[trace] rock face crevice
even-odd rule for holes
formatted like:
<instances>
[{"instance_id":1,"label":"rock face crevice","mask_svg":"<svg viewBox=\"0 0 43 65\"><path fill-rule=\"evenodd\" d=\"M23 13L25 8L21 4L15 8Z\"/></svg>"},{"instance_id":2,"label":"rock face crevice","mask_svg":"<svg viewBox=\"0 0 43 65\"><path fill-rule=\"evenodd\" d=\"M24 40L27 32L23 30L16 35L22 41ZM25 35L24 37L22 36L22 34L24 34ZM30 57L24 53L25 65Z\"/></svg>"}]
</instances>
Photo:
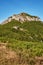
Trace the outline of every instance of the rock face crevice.
<instances>
[{"instance_id":1,"label":"rock face crevice","mask_svg":"<svg viewBox=\"0 0 43 65\"><path fill-rule=\"evenodd\" d=\"M41 21L39 17L30 15L26 13L19 13L21 14L17 14L10 17L8 19L3 22L3 23L7 23L11 21L12 19L15 20L16 20L22 23L22 22L29 21Z\"/></svg>"}]
</instances>

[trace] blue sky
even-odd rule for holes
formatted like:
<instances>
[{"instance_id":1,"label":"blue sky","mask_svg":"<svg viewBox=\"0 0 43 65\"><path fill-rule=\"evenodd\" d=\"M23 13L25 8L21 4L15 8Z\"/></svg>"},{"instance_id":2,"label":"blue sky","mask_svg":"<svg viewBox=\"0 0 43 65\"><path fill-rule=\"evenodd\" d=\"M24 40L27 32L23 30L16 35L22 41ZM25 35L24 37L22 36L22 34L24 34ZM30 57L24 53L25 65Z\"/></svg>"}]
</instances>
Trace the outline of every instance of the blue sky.
<instances>
[{"instance_id":1,"label":"blue sky","mask_svg":"<svg viewBox=\"0 0 43 65\"><path fill-rule=\"evenodd\" d=\"M17 14L23 12L29 13L29 14L38 16L42 19L40 20L43 20L43 0L0 0L0 23L6 19L10 16L14 14Z\"/></svg>"}]
</instances>

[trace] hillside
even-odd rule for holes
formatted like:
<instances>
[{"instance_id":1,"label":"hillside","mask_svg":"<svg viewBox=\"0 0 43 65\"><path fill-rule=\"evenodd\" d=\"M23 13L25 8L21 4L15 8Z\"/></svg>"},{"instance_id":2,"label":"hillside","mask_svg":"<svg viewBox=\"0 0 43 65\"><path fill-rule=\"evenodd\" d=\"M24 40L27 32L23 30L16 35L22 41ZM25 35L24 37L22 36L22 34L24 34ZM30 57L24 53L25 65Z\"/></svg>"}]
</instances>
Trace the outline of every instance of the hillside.
<instances>
[{"instance_id":1,"label":"hillside","mask_svg":"<svg viewBox=\"0 0 43 65\"><path fill-rule=\"evenodd\" d=\"M15 16L16 16L19 20L16 19L15 17L13 20L11 16L8 20L7 18L7 22L6 20L1 24L0 25L0 65L43 65L43 23L40 19L39 17L30 15L26 13L20 13L22 14L14 15ZM18 18L20 17L21 18L21 15L23 19L20 19ZM27 19L26 16L30 17ZM34 16L34 20L33 18ZM37 21L36 19L37 17ZM10 22L9 20L10 18Z\"/></svg>"},{"instance_id":2,"label":"hillside","mask_svg":"<svg viewBox=\"0 0 43 65\"><path fill-rule=\"evenodd\" d=\"M43 23L40 21L37 22L35 21L28 22L26 21L22 24L16 20L12 20L12 21L6 24L2 25L0 25L0 39L5 39L5 41L9 39L14 39L23 41L27 41L38 42L43 42Z\"/></svg>"}]
</instances>

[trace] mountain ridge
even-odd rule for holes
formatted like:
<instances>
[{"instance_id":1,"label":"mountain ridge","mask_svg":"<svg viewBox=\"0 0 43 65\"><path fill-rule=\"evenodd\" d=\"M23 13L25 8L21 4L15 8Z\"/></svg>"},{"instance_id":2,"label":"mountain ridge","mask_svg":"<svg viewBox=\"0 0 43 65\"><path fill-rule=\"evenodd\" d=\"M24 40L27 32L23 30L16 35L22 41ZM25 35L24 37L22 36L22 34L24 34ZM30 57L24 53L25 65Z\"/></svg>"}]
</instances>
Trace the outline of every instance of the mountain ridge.
<instances>
[{"instance_id":1,"label":"mountain ridge","mask_svg":"<svg viewBox=\"0 0 43 65\"><path fill-rule=\"evenodd\" d=\"M26 21L41 21L41 19L37 16L33 16L29 14L22 12L24 13L17 14L11 15L13 16L7 17L9 18L2 23L3 24L5 24L11 21L12 20L16 20L21 22L22 23Z\"/></svg>"}]
</instances>

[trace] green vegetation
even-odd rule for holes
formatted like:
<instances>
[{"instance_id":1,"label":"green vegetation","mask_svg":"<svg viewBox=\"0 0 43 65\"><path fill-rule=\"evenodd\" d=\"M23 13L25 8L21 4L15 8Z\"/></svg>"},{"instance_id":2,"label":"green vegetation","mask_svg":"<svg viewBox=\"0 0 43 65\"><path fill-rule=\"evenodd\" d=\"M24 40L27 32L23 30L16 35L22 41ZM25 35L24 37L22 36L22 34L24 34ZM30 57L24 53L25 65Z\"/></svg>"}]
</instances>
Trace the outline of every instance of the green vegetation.
<instances>
[{"instance_id":1,"label":"green vegetation","mask_svg":"<svg viewBox=\"0 0 43 65\"><path fill-rule=\"evenodd\" d=\"M36 61L35 57L43 57L43 23L41 21L35 22L37 21L30 21L32 22L27 21L22 24L18 21L14 20L12 20L12 21L6 24L2 25L0 25L0 42L2 42L6 44L7 43L7 45L6 45L7 49L11 49L12 51L16 52L17 56L18 57L9 59L3 58L4 57L2 54L6 55L4 54L5 52L2 51L2 53L0 53L0 58L2 58L2 63L1 61L0 64L1 65L35 65L36 64L37 65L37 59ZM43 62L42 60L41 62ZM16 28L15 29L15 27L16 27ZM8 53L6 53L6 54L7 54ZM42 65L42 64L41 63L41 65ZM3 56L3 57L2 57L2 56Z\"/></svg>"},{"instance_id":2,"label":"green vegetation","mask_svg":"<svg viewBox=\"0 0 43 65\"><path fill-rule=\"evenodd\" d=\"M29 14L23 12L22 14L21 12L21 15L26 16L33 17L37 18L37 16L33 16Z\"/></svg>"},{"instance_id":3,"label":"green vegetation","mask_svg":"<svg viewBox=\"0 0 43 65\"><path fill-rule=\"evenodd\" d=\"M29 41L34 42L43 42L43 23L39 21L37 22L34 21L30 22L24 22L22 25L20 22L13 20L12 21L6 24L2 25L0 25L0 40L5 39L8 41L8 39L14 39L24 41L26 41L31 42ZM14 27L14 26L18 27L16 30ZM21 27L23 30L20 30Z\"/></svg>"},{"instance_id":4,"label":"green vegetation","mask_svg":"<svg viewBox=\"0 0 43 65\"><path fill-rule=\"evenodd\" d=\"M18 54L19 50L21 53L22 55L22 53L29 56L30 57L40 56L38 57L43 56L43 43L39 42L29 42L21 41L13 40L13 43L11 39L7 45L8 48L12 48L12 50L16 51ZM11 42L12 42L12 43L11 44Z\"/></svg>"},{"instance_id":5,"label":"green vegetation","mask_svg":"<svg viewBox=\"0 0 43 65\"><path fill-rule=\"evenodd\" d=\"M9 40L9 42L7 44L6 47L7 47L7 49L10 49L8 51L6 49L7 53L3 51L0 53L0 59L1 59L0 65L9 65L10 64L10 65L24 65L25 64L25 65L37 65L37 62L39 65L42 65L42 63L43 61L41 61L39 60L37 61L37 59L35 57L39 58L38 57L43 57L43 43L40 42L26 42L26 41L19 41L14 39L13 40L11 39L11 40ZM7 58L3 58L4 56L3 56L4 54L7 56L6 54L8 54L8 52L10 50L11 51L12 48L12 51L16 52L16 57L12 57L12 58L8 59ZM5 53L6 53L6 54ZM2 55L3 54L3 55ZM15 54L14 55L15 55ZM40 61L40 62L39 61ZM40 64L41 63L41 64Z\"/></svg>"}]
</instances>

